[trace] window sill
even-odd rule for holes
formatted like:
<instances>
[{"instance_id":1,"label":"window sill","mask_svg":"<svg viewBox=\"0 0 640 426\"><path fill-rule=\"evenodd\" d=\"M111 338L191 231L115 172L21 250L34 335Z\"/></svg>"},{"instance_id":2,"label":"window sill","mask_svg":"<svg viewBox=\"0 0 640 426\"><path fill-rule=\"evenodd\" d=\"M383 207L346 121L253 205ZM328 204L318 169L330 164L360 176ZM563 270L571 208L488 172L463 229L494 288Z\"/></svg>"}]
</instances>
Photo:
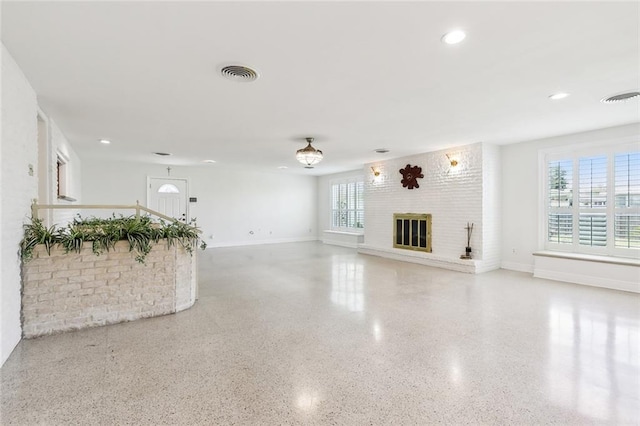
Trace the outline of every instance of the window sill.
<instances>
[{"instance_id":1,"label":"window sill","mask_svg":"<svg viewBox=\"0 0 640 426\"><path fill-rule=\"evenodd\" d=\"M346 231L328 230L324 230L323 232L325 233L342 235L357 236L359 236L364 235L364 231L360 232L356 231Z\"/></svg>"},{"instance_id":2,"label":"window sill","mask_svg":"<svg viewBox=\"0 0 640 426\"><path fill-rule=\"evenodd\" d=\"M633 266L640 266L640 259L615 257L598 255L592 255L573 253L569 253L553 251L538 251L533 253L534 256L548 257L555 258L576 260L611 264Z\"/></svg>"},{"instance_id":3,"label":"window sill","mask_svg":"<svg viewBox=\"0 0 640 426\"><path fill-rule=\"evenodd\" d=\"M74 202L78 200L75 198L64 195L58 195L57 198L59 200Z\"/></svg>"}]
</instances>

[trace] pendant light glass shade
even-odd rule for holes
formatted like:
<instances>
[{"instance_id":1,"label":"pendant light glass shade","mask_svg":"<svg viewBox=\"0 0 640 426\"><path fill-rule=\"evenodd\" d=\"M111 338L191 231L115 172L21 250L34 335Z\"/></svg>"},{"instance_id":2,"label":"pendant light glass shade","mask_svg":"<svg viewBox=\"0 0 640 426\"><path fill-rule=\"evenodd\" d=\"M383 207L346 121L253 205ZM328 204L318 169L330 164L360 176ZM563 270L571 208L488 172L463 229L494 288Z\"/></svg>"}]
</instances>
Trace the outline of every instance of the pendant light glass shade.
<instances>
[{"instance_id":1,"label":"pendant light glass shade","mask_svg":"<svg viewBox=\"0 0 640 426\"><path fill-rule=\"evenodd\" d=\"M308 144L305 148L297 150L296 154L296 158L298 161L306 166L312 166L318 163L323 159L323 155L322 151L315 149L311 144L315 138L306 138Z\"/></svg>"}]
</instances>

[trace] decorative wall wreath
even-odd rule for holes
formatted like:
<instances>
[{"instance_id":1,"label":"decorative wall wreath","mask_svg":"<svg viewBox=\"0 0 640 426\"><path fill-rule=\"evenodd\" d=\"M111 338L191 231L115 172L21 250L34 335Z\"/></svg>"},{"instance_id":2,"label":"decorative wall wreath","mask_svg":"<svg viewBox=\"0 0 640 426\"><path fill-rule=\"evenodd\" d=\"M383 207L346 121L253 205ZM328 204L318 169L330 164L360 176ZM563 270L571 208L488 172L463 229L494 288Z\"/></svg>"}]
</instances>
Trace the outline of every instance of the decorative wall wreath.
<instances>
[{"instance_id":1,"label":"decorative wall wreath","mask_svg":"<svg viewBox=\"0 0 640 426\"><path fill-rule=\"evenodd\" d=\"M418 166L412 166L408 163L405 168L399 170L399 173L403 175L401 182L403 186L409 189L419 188L419 185L417 181L418 178L423 178L422 169Z\"/></svg>"}]
</instances>

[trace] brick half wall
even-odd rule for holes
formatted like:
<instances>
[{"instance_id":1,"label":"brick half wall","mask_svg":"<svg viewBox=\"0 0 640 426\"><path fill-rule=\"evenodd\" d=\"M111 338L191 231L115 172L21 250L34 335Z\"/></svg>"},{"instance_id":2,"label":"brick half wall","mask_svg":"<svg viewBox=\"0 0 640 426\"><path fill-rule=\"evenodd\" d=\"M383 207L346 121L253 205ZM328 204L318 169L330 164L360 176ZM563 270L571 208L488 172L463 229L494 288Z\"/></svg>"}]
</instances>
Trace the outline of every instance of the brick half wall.
<instances>
[{"instance_id":1,"label":"brick half wall","mask_svg":"<svg viewBox=\"0 0 640 426\"><path fill-rule=\"evenodd\" d=\"M30 338L60 332L129 321L174 313L191 307L195 301L196 287L196 254L190 255L180 244L170 247L164 242L154 244L143 265L137 262L126 241L119 241L114 249L97 257L92 251L89 243L79 253L65 253L63 248L55 247L48 255L43 245L34 250L33 258L23 264L22 313L22 328L24 338Z\"/></svg>"}]
</instances>

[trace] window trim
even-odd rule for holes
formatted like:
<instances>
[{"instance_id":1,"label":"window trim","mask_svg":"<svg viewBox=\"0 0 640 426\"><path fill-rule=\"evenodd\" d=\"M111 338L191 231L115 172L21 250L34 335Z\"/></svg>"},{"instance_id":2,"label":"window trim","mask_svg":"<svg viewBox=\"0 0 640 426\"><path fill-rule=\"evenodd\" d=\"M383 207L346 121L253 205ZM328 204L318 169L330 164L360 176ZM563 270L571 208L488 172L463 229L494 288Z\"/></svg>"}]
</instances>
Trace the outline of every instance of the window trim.
<instances>
[{"instance_id":1,"label":"window trim","mask_svg":"<svg viewBox=\"0 0 640 426\"><path fill-rule=\"evenodd\" d=\"M364 234L364 225L362 228L354 227L343 227L334 226L333 221L334 208L333 207L333 187L339 184L362 183L363 205L364 203L364 194L366 193L365 186L365 179L364 175L358 175L349 177L333 179L329 181L329 231L344 232L352 234ZM364 218L364 207L360 210L362 210ZM355 209L353 210L357 211L359 210Z\"/></svg>"},{"instance_id":2,"label":"window trim","mask_svg":"<svg viewBox=\"0 0 640 426\"><path fill-rule=\"evenodd\" d=\"M615 247L615 204L615 178L612 178L614 170L615 155L628 152L637 152L640 141L639 135L610 140L602 140L539 150L538 155L539 170L538 203L539 208L538 227L538 244L539 250L568 253L629 258L639 258L640 249ZM579 170L577 166L580 157L597 156L607 155L608 172L607 185L607 198L613 200L607 203L606 209L607 225L607 246L595 248L591 246L581 247L578 239L579 223L574 219L579 218L580 205L576 201L576 197L579 197ZM547 168L548 161L570 159L574 162L573 173L573 203L572 214L574 218L573 223L573 244L561 244L548 241L548 198L549 176Z\"/></svg>"}]
</instances>

